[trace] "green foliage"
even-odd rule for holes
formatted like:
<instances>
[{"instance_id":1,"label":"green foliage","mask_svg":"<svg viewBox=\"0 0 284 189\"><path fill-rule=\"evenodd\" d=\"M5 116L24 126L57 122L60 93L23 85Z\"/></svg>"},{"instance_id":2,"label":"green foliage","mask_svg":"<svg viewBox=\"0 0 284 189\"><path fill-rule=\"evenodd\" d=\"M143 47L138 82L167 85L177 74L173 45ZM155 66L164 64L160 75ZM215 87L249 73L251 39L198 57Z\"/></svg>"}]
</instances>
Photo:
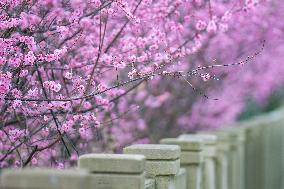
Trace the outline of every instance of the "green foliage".
<instances>
[{"instance_id":1,"label":"green foliage","mask_svg":"<svg viewBox=\"0 0 284 189\"><path fill-rule=\"evenodd\" d=\"M245 110L241 113L238 119L241 120L246 120L254 116L265 113L270 112L277 109L282 106L283 106L284 102L284 87L280 89L275 91L270 97L265 105L261 105L255 101L250 98L247 101Z\"/></svg>"}]
</instances>

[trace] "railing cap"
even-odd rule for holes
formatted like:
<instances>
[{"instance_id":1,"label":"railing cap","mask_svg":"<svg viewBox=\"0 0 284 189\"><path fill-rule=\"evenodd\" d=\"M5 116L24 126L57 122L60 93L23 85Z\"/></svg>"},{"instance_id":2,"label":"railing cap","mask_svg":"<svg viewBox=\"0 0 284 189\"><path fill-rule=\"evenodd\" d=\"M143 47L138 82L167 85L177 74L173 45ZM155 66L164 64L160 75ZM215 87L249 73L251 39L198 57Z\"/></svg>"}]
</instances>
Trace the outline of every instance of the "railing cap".
<instances>
[{"instance_id":1,"label":"railing cap","mask_svg":"<svg viewBox=\"0 0 284 189\"><path fill-rule=\"evenodd\" d=\"M123 149L124 153L129 154L138 154L145 155L146 159L155 160L171 160L178 159L180 156L180 147L177 145L169 145L149 144L136 144L134 145L133 145L126 147Z\"/></svg>"},{"instance_id":2,"label":"railing cap","mask_svg":"<svg viewBox=\"0 0 284 189\"><path fill-rule=\"evenodd\" d=\"M86 154L79 157L79 166L80 168L88 170L89 172L98 173L141 173L144 171L145 165L145 156L141 155L137 155L117 154Z\"/></svg>"},{"instance_id":3,"label":"railing cap","mask_svg":"<svg viewBox=\"0 0 284 189\"><path fill-rule=\"evenodd\" d=\"M163 144L168 144L179 145L182 151L201 151L202 149L203 144L203 140L198 138L167 138L160 140L160 143Z\"/></svg>"},{"instance_id":4,"label":"railing cap","mask_svg":"<svg viewBox=\"0 0 284 189\"><path fill-rule=\"evenodd\" d=\"M83 170L62 170L46 168L27 168L25 169L11 169L3 171L1 177L1 184L0 188L26 189L76 189L79 187L86 188L87 186L88 173Z\"/></svg>"},{"instance_id":5,"label":"railing cap","mask_svg":"<svg viewBox=\"0 0 284 189\"><path fill-rule=\"evenodd\" d=\"M212 134L183 134L179 136L180 139L184 139L197 138L201 139L205 145L211 145L216 144L217 140L217 136Z\"/></svg>"}]
</instances>

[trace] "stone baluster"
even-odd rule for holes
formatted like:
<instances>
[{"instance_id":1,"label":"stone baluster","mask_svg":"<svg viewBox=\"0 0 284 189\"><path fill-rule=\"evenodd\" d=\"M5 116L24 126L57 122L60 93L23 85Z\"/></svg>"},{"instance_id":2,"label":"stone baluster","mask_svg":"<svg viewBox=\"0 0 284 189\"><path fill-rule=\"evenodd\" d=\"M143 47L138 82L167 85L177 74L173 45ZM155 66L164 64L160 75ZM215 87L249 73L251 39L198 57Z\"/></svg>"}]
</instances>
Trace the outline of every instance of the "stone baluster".
<instances>
[{"instance_id":1,"label":"stone baluster","mask_svg":"<svg viewBox=\"0 0 284 189\"><path fill-rule=\"evenodd\" d=\"M89 174L82 170L63 170L43 168L29 168L25 169L17 169L4 170L1 175L1 179L0 186L1 189L80 189L82 188L86 189L90 189L90 183Z\"/></svg>"},{"instance_id":2,"label":"stone baluster","mask_svg":"<svg viewBox=\"0 0 284 189\"><path fill-rule=\"evenodd\" d=\"M216 147L217 151L216 164L216 183L217 189L231 189L230 177L231 171L230 172L231 156L231 146L230 137L226 132L222 132L222 130L216 130L212 131L203 131L200 133L205 134L212 134L217 136L217 142Z\"/></svg>"},{"instance_id":3,"label":"stone baluster","mask_svg":"<svg viewBox=\"0 0 284 189\"><path fill-rule=\"evenodd\" d=\"M145 189L145 176L144 172L145 168L145 157L142 155L136 155L114 154L86 154L79 157L79 168L87 170L90 174L90 184L92 189ZM147 183L148 188L152 188L149 185L149 183Z\"/></svg>"},{"instance_id":4,"label":"stone baluster","mask_svg":"<svg viewBox=\"0 0 284 189\"><path fill-rule=\"evenodd\" d=\"M215 135L207 134L183 134L185 135L180 135L179 138L183 139L197 138L201 139L203 141L204 145L204 149L203 153L204 157L204 163L202 173L203 171L203 177L202 188L205 189L216 189L216 163L217 159L216 148L217 137Z\"/></svg>"},{"instance_id":5,"label":"stone baluster","mask_svg":"<svg viewBox=\"0 0 284 189\"><path fill-rule=\"evenodd\" d=\"M146 173L146 177L149 178L155 179L155 183L156 189L186 189L186 174L185 169L180 169L180 147L176 145L168 145L146 144L137 144L135 145L129 146L123 149L125 154L140 154L146 156L146 164L145 169Z\"/></svg>"},{"instance_id":6,"label":"stone baluster","mask_svg":"<svg viewBox=\"0 0 284 189\"><path fill-rule=\"evenodd\" d=\"M204 160L203 159L202 152L203 142L201 139L195 138L184 139L176 138L165 138L167 139L163 139L159 142L162 144L168 144L179 145L181 149L181 158L180 156L181 164L181 168L185 168L187 177L187 189L201 189L201 184L202 174L201 170L202 164Z\"/></svg>"}]
</instances>

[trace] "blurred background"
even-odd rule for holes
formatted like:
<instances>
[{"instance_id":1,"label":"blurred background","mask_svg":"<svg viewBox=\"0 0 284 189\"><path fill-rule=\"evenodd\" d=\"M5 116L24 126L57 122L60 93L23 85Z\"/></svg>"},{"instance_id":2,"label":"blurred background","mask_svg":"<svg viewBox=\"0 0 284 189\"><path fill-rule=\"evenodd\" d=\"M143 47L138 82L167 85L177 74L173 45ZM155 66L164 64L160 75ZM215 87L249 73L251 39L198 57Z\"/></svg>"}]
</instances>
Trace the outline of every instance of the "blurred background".
<instances>
[{"instance_id":1,"label":"blurred background","mask_svg":"<svg viewBox=\"0 0 284 189\"><path fill-rule=\"evenodd\" d=\"M246 120L256 115L264 114L282 106L284 98L284 65L283 61L284 55L284 22L281 21L284 17L284 4L282 0L274 1L263 1L249 11L242 11L233 15L225 28L224 32L218 32L213 35L208 35L204 41L202 47L195 53L185 59L186 65L184 69L189 70L200 66L205 66L217 64L230 64L242 61L256 52L262 51L248 63L244 65L224 67L205 70L212 76L216 75L220 80L214 79L205 82L201 79L197 77L190 78L190 82L198 90L195 90L182 79L163 79L162 83L159 78L154 78L149 84L142 85L138 87L139 93L133 93L126 97L126 101L133 100L141 106L139 111L123 118L116 122L116 126L112 127L109 133L109 138L104 138L108 144L114 144L109 148L117 150L129 143L142 143L157 142L160 138L170 136L176 136L181 133L186 132L195 132L200 130L224 127L241 120ZM218 10L222 10L221 3L213 1L214 13L218 14ZM117 105L123 107L126 102L122 100ZM203 97L207 95L209 99ZM219 26L219 30L223 29ZM219 100L211 100L216 98Z\"/></svg>"},{"instance_id":2,"label":"blurred background","mask_svg":"<svg viewBox=\"0 0 284 189\"><path fill-rule=\"evenodd\" d=\"M31 166L47 165L61 168L75 165L79 155L92 152L119 153L125 146L135 143L157 143L161 138L178 136L183 133L195 133L202 130L210 130L227 127L244 120L248 120L257 115L262 115L282 107L284 100L284 0L242 0L238 1L228 0L115 0L94 0L90 1L78 0L64 1L56 0L19 2L5 1L5 6L12 14L19 12L17 19L11 19L6 10L2 11L0 26L4 37L1 44L6 47L9 43L13 51L0 52L8 57L1 58L0 89L0 119L4 119L0 132L1 167L14 167ZM14 47L13 40L17 41L28 40L32 51ZM10 73L19 72L21 61L31 66L13 78ZM39 68L34 66L35 60L39 60ZM50 95L44 94L45 88L49 90ZM14 50L19 57L14 57ZM177 73L184 73L182 77ZM48 95L52 100L46 99Z\"/></svg>"}]
</instances>

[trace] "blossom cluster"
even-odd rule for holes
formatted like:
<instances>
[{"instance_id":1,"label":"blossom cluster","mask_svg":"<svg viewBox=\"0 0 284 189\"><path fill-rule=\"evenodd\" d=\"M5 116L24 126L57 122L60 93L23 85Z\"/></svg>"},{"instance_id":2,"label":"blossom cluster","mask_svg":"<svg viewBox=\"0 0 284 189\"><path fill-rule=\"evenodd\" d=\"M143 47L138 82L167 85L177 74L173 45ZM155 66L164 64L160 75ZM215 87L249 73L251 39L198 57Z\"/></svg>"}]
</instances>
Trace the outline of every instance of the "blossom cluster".
<instances>
[{"instance_id":1,"label":"blossom cluster","mask_svg":"<svg viewBox=\"0 0 284 189\"><path fill-rule=\"evenodd\" d=\"M175 119L170 107L157 111L155 110L171 102L177 90L181 90L176 83L172 84L173 80L181 81L192 94L196 94L190 79L208 82L216 78L203 67L207 62L202 54L219 35L225 35L231 27L236 27L237 17L244 18L247 12L257 12L256 7L261 2L254 0L234 2L235 1L173 0L75 0L65 1L59 0L31 1L19 0L13 1L5 0L0 3L0 159L0 167L36 165L49 165L61 168L72 164L80 153L87 151L97 151L104 150L117 151L124 145L131 142L144 143L149 141L149 133L159 134L160 127L151 127L158 122L166 131L171 121L162 117L153 117L158 113L169 115L168 119ZM183 105L193 103L187 98L183 98ZM177 97L182 94L178 91ZM224 43L223 38L219 43Z\"/></svg>"}]
</instances>

